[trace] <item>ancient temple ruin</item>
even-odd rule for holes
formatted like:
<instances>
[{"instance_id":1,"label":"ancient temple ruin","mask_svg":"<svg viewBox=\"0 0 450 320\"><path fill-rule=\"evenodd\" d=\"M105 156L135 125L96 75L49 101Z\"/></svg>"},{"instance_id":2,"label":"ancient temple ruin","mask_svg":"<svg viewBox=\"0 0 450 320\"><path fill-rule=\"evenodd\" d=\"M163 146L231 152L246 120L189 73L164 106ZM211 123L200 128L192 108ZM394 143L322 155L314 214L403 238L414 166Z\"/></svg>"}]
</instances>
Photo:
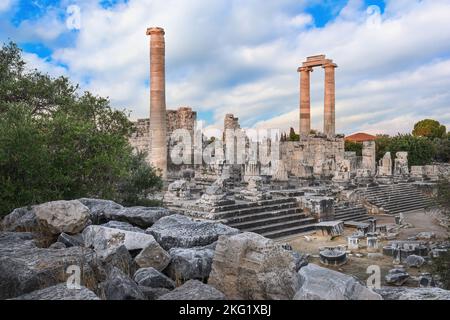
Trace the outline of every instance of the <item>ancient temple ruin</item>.
<instances>
[{"instance_id":1,"label":"ancient temple ruin","mask_svg":"<svg viewBox=\"0 0 450 320\"><path fill-rule=\"evenodd\" d=\"M0 220L0 299L35 300L50 299L165 300L308 299L359 300L450 299L450 291L441 289L444 277L431 271L434 259L450 251L449 233L450 220L432 198L443 178L450 179L450 164L436 163L420 166L401 149L381 154L375 142L366 135L361 141L362 152L345 151L345 135L335 134L335 63L323 55L308 57L300 69L300 134L297 141L287 141L285 134L277 131L255 136L253 131L241 127L238 116L224 112L223 131L216 137L206 137L199 128L196 111L186 106L167 111L165 97L165 41L163 28L149 28L150 46L150 118L136 120L130 142L135 149L148 153L147 162L159 169L164 182L163 190L154 192L147 197L160 202L157 207L136 206L128 207L108 199L87 198L55 201L18 208ZM310 120L310 71L319 65L325 69L325 106L323 132L312 131ZM271 305L255 303L253 311L260 310ZM250 311L243 303L236 310ZM181 313L177 307L177 316L196 313Z\"/></svg>"},{"instance_id":2,"label":"ancient temple ruin","mask_svg":"<svg viewBox=\"0 0 450 320\"><path fill-rule=\"evenodd\" d=\"M278 135L255 141L240 124L237 115L225 114L223 125L223 134L210 141L196 128L197 114L191 107L181 107L176 110L166 110L165 83L164 30L160 28L150 28L146 31L150 38L150 119L141 119L135 122L135 131L130 141L135 148L148 153L148 161L161 170L168 187L164 200L166 205L190 216L223 222L241 230L256 232L272 239L317 230L326 230L329 226L350 227L365 231L369 229L370 214L384 213L391 214L428 207L431 201L421 192L441 176L450 175L450 168L440 165L418 166L409 167L407 152L387 153L377 161L375 141L363 141L362 146L362 155L345 151L344 135L336 134L335 119L335 63L324 55L309 56L298 70L300 74L299 141L285 141ZM310 98L310 74L316 66L325 69L324 116L323 132L311 131ZM189 137L192 143L179 148L181 137L173 138L173 133L180 131ZM187 163L175 163L172 155L190 151ZM211 152L210 161L206 162L202 152L209 148ZM273 158L260 157L269 152Z\"/></svg>"},{"instance_id":3,"label":"ancient temple ruin","mask_svg":"<svg viewBox=\"0 0 450 320\"><path fill-rule=\"evenodd\" d=\"M330 59L326 59L325 55L317 55L306 58L308 59L297 69L300 74L300 135L309 135L311 130L310 95L310 72L313 72L313 67L320 67L324 68L325 72L324 97L324 126L323 131L326 136L333 136L335 133L335 69L338 66Z\"/></svg>"}]
</instances>

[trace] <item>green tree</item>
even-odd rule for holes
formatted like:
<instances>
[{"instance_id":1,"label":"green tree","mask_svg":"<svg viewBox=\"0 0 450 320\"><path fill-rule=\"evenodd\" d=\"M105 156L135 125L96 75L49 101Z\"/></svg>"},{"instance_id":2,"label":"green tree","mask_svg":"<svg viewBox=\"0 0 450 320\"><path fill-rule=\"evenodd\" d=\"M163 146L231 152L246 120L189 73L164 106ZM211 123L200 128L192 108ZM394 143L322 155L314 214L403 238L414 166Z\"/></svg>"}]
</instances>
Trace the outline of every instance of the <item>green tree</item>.
<instances>
[{"instance_id":1,"label":"green tree","mask_svg":"<svg viewBox=\"0 0 450 320\"><path fill-rule=\"evenodd\" d=\"M68 79L63 77L53 78L36 70L27 71L20 51L15 44L11 43L0 49L0 215L9 213L12 208L58 199L72 199L82 197L95 197L106 198L129 204L140 203L154 190L161 187L161 181L156 171L145 163L145 155L134 154L128 140L133 128L126 112L112 109L108 99L95 96L88 92L78 95L76 86L72 85Z\"/></svg>"},{"instance_id":2,"label":"green tree","mask_svg":"<svg viewBox=\"0 0 450 320\"><path fill-rule=\"evenodd\" d=\"M399 134L398 136L392 137L388 145L387 150L391 152L394 157L397 152L402 151L408 152L408 160L409 166L417 166L424 165L428 164L432 162L434 158L436 153L435 148L433 142L426 138L422 137L417 137L407 134Z\"/></svg>"},{"instance_id":3,"label":"green tree","mask_svg":"<svg viewBox=\"0 0 450 320\"><path fill-rule=\"evenodd\" d=\"M450 162L450 136L446 136L445 138L439 139L435 139L434 142L436 152L435 159L438 162Z\"/></svg>"},{"instance_id":4,"label":"green tree","mask_svg":"<svg viewBox=\"0 0 450 320\"><path fill-rule=\"evenodd\" d=\"M155 172L155 168L148 165L145 160L147 156L147 154L143 152L139 152L134 156L130 158L129 169L130 174L124 179L123 179L119 185L120 202L124 205L131 206L135 205L144 206L157 206L161 205L160 201L153 200L147 198L147 195L151 194L155 191L159 190L163 187L163 183L160 177L160 172Z\"/></svg>"},{"instance_id":5,"label":"green tree","mask_svg":"<svg viewBox=\"0 0 450 320\"><path fill-rule=\"evenodd\" d=\"M376 141L376 158L377 162L382 158L383 158L386 152L390 151L389 148L389 146L391 142L391 137L388 135L377 135L376 138L375 143ZM391 155L394 156L396 155Z\"/></svg>"},{"instance_id":6,"label":"green tree","mask_svg":"<svg viewBox=\"0 0 450 320\"><path fill-rule=\"evenodd\" d=\"M439 138L443 138L446 134L446 128L445 126L440 124L438 121L430 119L425 119L416 123L412 132L413 136L420 137L424 137L432 139Z\"/></svg>"},{"instance_id":7,"label":"green tree","mask_svg":"<svg viewBox=\"0 0 450 320\"><path fill-rule=\"evenodd\" d=\"M345 151L357 152L356 153L357 156L362 156L362 152L363 144L358 142L349 141L345 141Z\"/></svg>"},{"instance_id":8,"label":"green tree","mask_svg":"<svg viewBox=\"0 0 450 320\"><path fill-rule=\"evenodd\" d=\"M289 137L289 141L299 141L300 139L300 137L298 133L297 135L293 127L290 128Z\"/></svg>"}]
</instances>

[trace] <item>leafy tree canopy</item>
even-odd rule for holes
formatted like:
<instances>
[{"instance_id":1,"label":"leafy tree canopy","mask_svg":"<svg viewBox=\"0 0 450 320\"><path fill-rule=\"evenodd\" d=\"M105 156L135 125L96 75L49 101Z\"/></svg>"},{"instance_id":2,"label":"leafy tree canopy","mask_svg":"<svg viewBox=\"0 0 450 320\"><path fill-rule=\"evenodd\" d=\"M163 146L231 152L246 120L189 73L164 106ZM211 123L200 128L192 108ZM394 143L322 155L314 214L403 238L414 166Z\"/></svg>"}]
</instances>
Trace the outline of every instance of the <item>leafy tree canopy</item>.
<instances>
[{"instance_id":1,"label":"leafy tree canopy","mask_svg":"<svg viewBox=\"0 0 450 320\"><path fill-rule=\"evenodd\" d=\"M291 127L290 129L289 136L289 140L287 141L299 141L300 139L300 135L295 132L294 128Z\"/></svg>"},{"instance_id":2,"label":"leafy tree canopy","mask_svg":"<svg viewBox=\"0 0 450 320\"><path fill-rule=\"evenodd\" d=\"M413 135L417 137L426 137L432 139L445 137L446 133L446 128L445 126L440 124L438 121L430 119L425 119L416 123L412 132Z\"/></svg>"},{"instance_id":3,"label":"leafy tree canopy","mask_svg":"<svg viewBox=\"0 0 450 320\"><path fill-rule=\"evenodd\" d=\"M356 152L357 157L358 156L362 156L362 152L363 144L358 142L349 141L345 141L345 151Z\"/></svg>"},{"instance_id":4,"label":"leafy tree canopy","mask_svg":"<svg viewBox=\"0 0 450 320\"><path fill-rule=\"evenodd\" d=\"M407 134L399 134L398 136L392 137L387 147L387 151L390 151L393 156L400 151L404 151L408 152L408 162L410 166L417 166L424 165L428 164L432 162L435 156L436 151L433 142L426 138L421 137L417 137Z\"/></svg>"},{"instance_id":5,"label":"leafy tree canopy","mask_svg":"<svg viewBox=\"0 0 450 320\"><path fill-rule=\"evenodd\" d=\"M129 204L145 199L150 192L161 187L161 181L155 169L145 164L145 155L135 154L129 144L128 140L133 128L126 112L112 109L108 99L92 95L89 91L78 95L78 86L74 85L65 77L53 78L36 70L27 70L19 48L12 42L0 48L0 215L8 213L13 208L59 199L72 199L82 197L93 197L106 198Z\"/></svg>"}]
</instances>

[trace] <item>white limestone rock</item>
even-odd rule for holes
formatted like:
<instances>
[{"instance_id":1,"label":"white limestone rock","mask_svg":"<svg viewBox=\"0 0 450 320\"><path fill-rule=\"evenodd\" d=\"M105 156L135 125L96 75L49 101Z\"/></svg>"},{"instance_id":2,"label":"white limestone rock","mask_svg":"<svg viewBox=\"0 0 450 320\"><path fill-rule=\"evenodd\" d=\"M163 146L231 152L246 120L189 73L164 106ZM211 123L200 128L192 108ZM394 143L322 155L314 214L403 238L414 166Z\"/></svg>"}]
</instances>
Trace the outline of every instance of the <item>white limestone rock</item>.
<instances>
[{"instance_id":1,"label":"white limestone rock","mask_svg":"<svg viewBox=\"0 0 450 320\"><path fill-rule=\"evenodd\" d=\"M90 222L90 210L78 200L64 201L55 201L42 204L33 208L39 225L42 231L55 235L59 234L63 232L70 234L76 234L83 230Z\"/></svg>"},{"instance_id":2,"label":"white limestone rock","mask_svg":"<svg viewBox=\"0 0 450 320\"><path fill-rule=\"evenodd\" d=\"M105 214L106 215L110 212L118 210L123 209L123 206L113 201L109 200L98 199L90 198L82 198L78 200L83 204L88 207L91 213L91 219L95 224L106 222L103 218Z\"/></svg>"},{"instance_id":3,"label":"white limestone rock","mask_svg":"<svg viewBox=\"0 0 450 320\"><path fill-rule=\"evenodd\" d=\"M100 226L92 225L86 228L82 233L84 241L86 247L92 247L99 255L104 256L109 254L109 251L121 245L125 245L128 251L132 250L143 249L156 240L149 234L127 231Z\"/></svg>"},{"instance_id":4,"label":"white limestone rock","mask_svg":"<svg viewBox=\"0 0 450 320\"><path fill-rule=\"evenodd\" d=\"M210 273L215 249L210 246L205 247L185 248L174 248L170 249L169 253L171 257L171 262L165 271L172 279L185 281L193 279L202 280L207 279Z\"/></svg>"},{"instance_id":5,"label":"white limestone rock","mask_svg":"<svg viewBox=\"0 0 450 320\"><path fill-rule=\"evenodd\" d=\"M148 268L142 268L136 271L133 278L136 283L140 286L150 287L155 288L165 288L171 290L175 288L175 282L154 268L150 267Z\"/></svg>"},{"instance_id":6,"label":"white limestone rock","mask_svg":"<svg viewBox=\"0 0 450 320\"><path fill-rule=\"evenodd\" d=\"M426 288L414 288L402 287L398 288L392 287L382 287L384 288L374 290L378 293L386 300L450 300L450 291L439 288L432 288L434 287Z\"/></svg>"},{"instance_id":7,"label":"white limestone rock","mask_svg":"<svg viewBox=\"0 0 450 320\"><path fill-rule=\"evenodd\" d=\"M144 300L146 299L144 295L135 282L127 275L118 268L113 267L110 271L106 280L99 284L99 289L101 293L102 298L109 300Z\"/></svg>"},{"instance_id":8,"label":"white limestone rock","mask_svg":"<svg viewBox=\"0 0 450 320\"><path fill-rule=\"evenodd\" d=\"M173 214L173 212L165 208L159 207L128 207L120 210L114 210L107 212L103 214L102 218L107 221L113 220L118 221L127 222L135 226L142 228L147 228L153 225L157 221L161 218Z\"/></svg>"},{"instance_id":9,"label":"white limestone rock","mask_svg":"<svg viewBox=\"0 0 450 320\"><path fill-rule=\"evenodd\" d=\"M11 300L100 300L98 296L93 292L86 287L82 286L78 289L68 288L67 283L63 283L39 290L17 297Z\"/></svg>"},{"instance_id":10,"label":"white limestone rock","mask_svg":"<svg viewBox=\"0 0 450 320\"><path fill-rule=\"evenodd\" d=\"M167 267L171 260L170 254L161 247L156 240L147 245L135 258L136 264L141 268L152 267L159 271L163 270Z\"/></svg>"},{"instance_id":11,"label":"white limestone rock","mask_svg":"<svg viewBox=\"0 0 450 320\"><path fill-rule=\"evenodd\" d=\"M299 273L300 277L301 287L295 295L294 300L382 300L381 296L370 289L360 284L358 280L351 276L318 266L311 263L300 269Z\"/></svg>"},{"instance_id":12,"label":"white limestone rock","mask_svg":"<svg viewBox=\"0 0 450 320\"><path fill-rule=\"evenodd\" d=\"M112 220L130 223L131 225L143 228L147 228L154 224L158 220L162 217L170 215L174 213L165 208L159 207L124 207L112 201L108 200L83 198L79 200L91 210L92 220L96 223L105 223Z\"/></svg>"},{"instance_id":13,"label":"white limestone rock","mask_svg":"<svg viewBox=\"0 0 450 320\"><path fill-rule=\"evenodd\" d=\"M159 297L158 300L225 300L225 295L221 292L215 288L209 285L203 283L197 280L189 280L181 286L172 291L171 292Z\"/></svg>"},{"instance_id":14,"label":"white limestone rock","mask_svg":"<svg viewBox=\"0 0 450 320\"><path fill-rule=\"evenodd\" d=\"M166 250L177 247L184 248L189 248L201 246L205 246L214 242L218 239L220 235L229 235L239 233L239 230L227 226L219 223L202 221L196 221L186 216L176 214L171 216L165 217L161 219L150 228L146 230L146 233L153 235L157 242Z\"/></svg>"},{"instance_id":15,"label":"white limestone rock","mask_svg":"<svg viewBox=\"0 0 450 320\"><path fill-rule=\"evenodd\" d=\"M297 260L292 253L273 241L262 236L254 233L245 232L240 234L229 236L221 236L218 241L208 282L212 286L222 291L228 299L274 300L282 300L291 299L299 288L299 277L296 271L296 264Z\"/></svg>"},{"instance_id":16,"label":"white limestone rock","mask_svg":"<svg viewBox=\"0 0 450 320\"><path fill-rule=\"evenodd\" d=\"M93 250L87 248L75 247L64 249L57 249L38 248L33 241L33 235L29 233L20 233L2 232L0 235L0 299L5 299L12 298L64 282L67 280L68 275L66 272L68 267L72 265L78 265L83 271L83 284L90 289L94 289L95 285L101 277L99 263L97 256Z\"/></svg>"},{"instance_id":17,"label":"white limestone rock","mask_svg":"<svg viewBox=\"0 0 450 320\"><path fill-rule=\"evenodd\" d=\"M178 201L191 199L192 197L189 184L186 180L177 180L168 185L168 191L165 193L164 198L164 202L172 203L173 202L178 202Z\"/></svg>"},{"instance_id":18,"label":"white limestone rock","mask_svg":"<svg viewBox=\"0 0 450 320\"><path fill-rule=\"evenodd\" d=\"M125 222L117 221L110 221L106 223L101 225L101 226L109 228L117 229L127 231L129 231L141 233L145 233L145 230L142 229L134 226L129 223Z\"/></svg>"},{"instance_id":19,"label":"white limestone rock","mask_svg":"<svg viewBox=\"0 0 450 320\"><path fill-rule=\"evenodd\" d=\"M22 207L24 208L18 208L14 209L11 213L5 216L1 222L0 226L3 231L16 232L33 232L38 231L39 226L37 221L36 216L32 208Z\"/></svg>"}]
</instances>

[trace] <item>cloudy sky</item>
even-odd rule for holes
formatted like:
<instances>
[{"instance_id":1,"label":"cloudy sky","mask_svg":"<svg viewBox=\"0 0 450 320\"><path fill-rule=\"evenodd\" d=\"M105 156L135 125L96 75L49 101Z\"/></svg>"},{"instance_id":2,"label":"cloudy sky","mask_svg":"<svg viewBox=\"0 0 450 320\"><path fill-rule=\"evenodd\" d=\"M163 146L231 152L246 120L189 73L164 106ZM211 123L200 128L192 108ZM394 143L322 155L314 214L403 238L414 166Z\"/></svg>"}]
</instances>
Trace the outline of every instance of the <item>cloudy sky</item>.
<instances>
[{"instance_id":1,"label":"cloudy sky","mask_svg":"<svg viewBox=\"0 0 450 320\"><path fill-rule=\"evenodd\" d=\"M189 106L198 111L198 116L210 127L222 127L224 114L231 113L240 118L242 127L298 128L299 76L296 69L308 55L325 54L336 62L336 126L338 132L348 134L355 132L386 133L409 132L415 121L425 118L435 118L450 128L450 0L340 0L336 1L300 0L89 0L0 0L0 42L12 40L20 45L29 64L53 75L67 75L83 89L110 98L114 107L130 109L132 119L149 117L149 58L148 37L144 34L147 27L160 26L166 29L167 107ZM323 70L317 67L311 77L313 127L320 130L323 125Z\"/></svg>"}]
</instances>

